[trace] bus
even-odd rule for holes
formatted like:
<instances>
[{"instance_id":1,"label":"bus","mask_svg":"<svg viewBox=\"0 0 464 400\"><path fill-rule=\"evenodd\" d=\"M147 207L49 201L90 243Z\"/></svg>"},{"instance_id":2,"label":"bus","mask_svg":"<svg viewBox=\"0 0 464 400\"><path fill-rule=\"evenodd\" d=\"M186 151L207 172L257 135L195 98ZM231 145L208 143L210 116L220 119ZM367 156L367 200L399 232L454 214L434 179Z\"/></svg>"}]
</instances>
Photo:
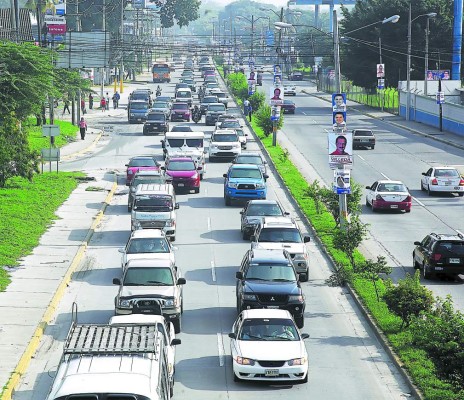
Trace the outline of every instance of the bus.
<instances>
[{"instance_id":1,"label":"bus","mask_svg":"<svg viewBox=\"0 0 464 400\"><path fill-rule=\"evenodd\" d=\"M154 83L159 82L170 82L170 68L168 64L166 63L154 63L152 69L153 77L153 81Z\"/></svg>"}]
</instances>

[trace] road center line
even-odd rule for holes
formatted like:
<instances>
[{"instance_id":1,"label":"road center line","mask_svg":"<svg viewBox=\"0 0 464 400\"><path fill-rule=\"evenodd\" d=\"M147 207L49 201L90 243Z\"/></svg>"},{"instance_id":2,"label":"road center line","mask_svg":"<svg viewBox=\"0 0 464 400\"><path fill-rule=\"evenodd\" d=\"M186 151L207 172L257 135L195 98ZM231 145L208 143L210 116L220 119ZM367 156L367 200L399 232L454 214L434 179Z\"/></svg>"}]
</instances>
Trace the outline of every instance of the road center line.
<instances>
[{"instance_id":1,"label":"road center line","mask_svg":"<svg viewBox=\"0 0 464 400\"><path fill-rule=\"evenodd\" d=\"M302 113L302 114L307 115L303 110Z\"/></svg>"},{"instance_id":2,"label":"road center line","mask_svg":"<svg viewBox=\"0 0 464 400\"><path fill-rule=\"evenodd\" d=\"M211 270L212 278L213 282L216 282L216 278L215 265L214 261L211 261Z\"/></svg>"},{"instance_id":3,"label":"road center line","mask_svg":"<svg viewBox=\"0 0 464 400\"><path fill-rule=\"evenodd\" d=\"M211 231L211 218L209 217L207 217L207 231Z\"/></svg>"},{"instance_id":4,"label":"road center line","mask_svg":"<svg viewBox=\"0 0 464 400\"><path fill-rule=\"evenodd\" d=\"M363 156L357 155L361 160L365 161L366 160L362 157Z\"/></svg>"},{"instance_id":5,"label":"road center line","mask_svg":"<svg viewBox=\"0 0 464 400\"><path fill-rule=\"evenodd\" d=\"M424 204L416 198L414 197L412 197L420 206L425 207L425 204Z\"/></svg>"},{"instance_id":6,"label":"road center line","mask_svg":"<svg viewBox=\"0 0 464 400\"><path fill-rule=\"evenodd\" d=\"M380 174L386 179L389 180L391 179L383 173Z\"/></svg>"},{"instance_id":7,"label":"road center line","mask_svg":"<svg viewBox=\"0 0 464 400\"><path fill-rule=\"evenodd\" d=\"M217 335L218 354L219 356L219 366L224 366L224 347L223 343L222 334L218 332Z\"/></svg>"}]
</instances>

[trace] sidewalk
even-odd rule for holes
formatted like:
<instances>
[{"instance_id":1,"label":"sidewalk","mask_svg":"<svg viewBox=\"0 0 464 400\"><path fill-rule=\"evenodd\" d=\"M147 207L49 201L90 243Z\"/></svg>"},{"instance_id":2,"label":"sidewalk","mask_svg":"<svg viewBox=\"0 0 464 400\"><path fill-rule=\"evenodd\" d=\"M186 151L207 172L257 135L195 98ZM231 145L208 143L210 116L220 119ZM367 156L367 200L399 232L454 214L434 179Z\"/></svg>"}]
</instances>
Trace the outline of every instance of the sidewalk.
<instances>
[{"instance_id":1,"label":"sidewalk","mask_svg":"<svg viewBox=\"0 0 464 400\"><path fill-rule=\"evenodd\" d=\"M39 244L30 255L23 258L18 266L8 270L12 281L5 291L0 293L0 387L5 388L1 400L10 400L17 384L25 371L39 344L44 331L63 295L69 282L85 254L87 245L103 216L104 212L117 188L116 174L99 171L92 174L94 180L80 184L55 213L58 217L40 239ZM103 134L102 130L91 126L105 125L104 117L124 114L129 94L133 89L149 83L150 74L142 74L138 82L131 82L124 86L119 109L103 112L99 109L89 110L87 105L87 112L84 116L89 126L85 139L81 140L78 132L75 140L60 149L61 161L71 160L93 150ZM71 114L61 115L63 105L61 102L55 113L55 119L71 121ZM112 96L114 87L104 89ZM97 100L93 103L99 106L99 96L93 96ZM98 94L100 88L93 88ZM99 190L86 190L90 188Z\"/></svg>"},{"instance_id":2,"label":"sidewalk","mask_svg":"<svg viewBox=\"0 0 464 400\"><path fill-rule=\"evenodd\" d=\"M464 135L462 136L452 133L444 131L442 132L437 128L413 121L406 121L403 117L379 110L348 100L347 103L349 110L353 110L372 118L380 120L389 124L432 139L455 147L460 149L464 149ZM308 88L302 91L304 93L324 100L328 102L332 102L332 95L324 92L318 92L315 86L314 87Z\"/></svg>"}]
</instances>

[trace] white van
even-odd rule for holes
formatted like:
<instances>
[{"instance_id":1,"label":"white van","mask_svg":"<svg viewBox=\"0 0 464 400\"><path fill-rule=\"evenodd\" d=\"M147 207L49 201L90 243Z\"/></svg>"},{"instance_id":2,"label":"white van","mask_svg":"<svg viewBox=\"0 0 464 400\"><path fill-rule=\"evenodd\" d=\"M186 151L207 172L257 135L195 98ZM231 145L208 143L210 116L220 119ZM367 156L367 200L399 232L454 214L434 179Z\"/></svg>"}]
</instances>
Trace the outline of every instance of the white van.
<instances>
[{"instance_id":1,"label":"white van","mask_svg":"<svg viewBox=\"0 0 464 400\"><path fill-rule=\"evenodd\" d=\"M162 229L167 237L174 241L176 233L176 211L179 207L176 198L172 184L142 184L137 186L132 206L131 217L131 231L139 229Z\"/></svg>"},{"instance_id":2,"label":"white van","mask_svg":"<svg viewBox=\"0 0 464 400\"><path fill-rule=\"evenodd\" d=\"M165 159L176 157L185 157L183 156L191 157L196 163L198 167L203 167L200 171L200 179L203 179L203 177L206 172L206 167L204 143L204 132L166 132L165 139L161 141Z\"/></svg>"},{"instance_id":3,"label":"white van","mask_svg":"<svg viewBox=\"0 0 464 400\"><path fill-rule=\"evenodd\" d=\"M187 103L189 104L189 107L191 107L193 102L193 98L192 94L191 89L187 88L181 88L176 91L175 97L175 101Z\"/></svg>"}]
</instances>

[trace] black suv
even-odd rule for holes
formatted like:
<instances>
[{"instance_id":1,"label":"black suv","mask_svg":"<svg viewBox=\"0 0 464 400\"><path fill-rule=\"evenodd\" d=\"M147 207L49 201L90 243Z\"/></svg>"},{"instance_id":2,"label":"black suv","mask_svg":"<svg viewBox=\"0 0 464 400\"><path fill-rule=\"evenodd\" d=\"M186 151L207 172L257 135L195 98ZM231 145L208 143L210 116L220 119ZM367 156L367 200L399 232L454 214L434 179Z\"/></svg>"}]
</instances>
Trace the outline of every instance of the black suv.
<instances>
[{"instance_id":1,"label":"black suv","mask_svg":"<svg viewBox=\"0 0 464 400\"><path fill-rule=\"evenodd\" d=\"M162 133L166 133L169 129L168 118L164 112L160 111L151 111L147 114L147 118L144 124L143 129L143 135L155 134Z\"/></svg>"},{"instance_id":2,"label":"black suv","mask_svg":"<svg viewBox=\"0 0 464 400\"><path fill-rule=\"evenodd\" d=\"M423 274L424 279L431 279L437 274L449 274L454 275L464 273L464 235L460 234L441 234L431 233L424 238L421 242L413 242L416 246L413 252L413 265L415 269L421 269Z\"/></svg>"},{"instance_id":3,"label":"black suv","mask_svg":"<svg viewBox=\"0 0 464 400\"><path fill-rule=\"evenodd\" d=\"M245 309L251 309L272 308L288 310L293 316L296 324L301 329L304 325L305 298L303 293L289 253L285 250L252 249L247 252L243 259L239 270L236 274L237 281L236 286L237 312L239 313Z\"/></svg>"}]
</instances>

